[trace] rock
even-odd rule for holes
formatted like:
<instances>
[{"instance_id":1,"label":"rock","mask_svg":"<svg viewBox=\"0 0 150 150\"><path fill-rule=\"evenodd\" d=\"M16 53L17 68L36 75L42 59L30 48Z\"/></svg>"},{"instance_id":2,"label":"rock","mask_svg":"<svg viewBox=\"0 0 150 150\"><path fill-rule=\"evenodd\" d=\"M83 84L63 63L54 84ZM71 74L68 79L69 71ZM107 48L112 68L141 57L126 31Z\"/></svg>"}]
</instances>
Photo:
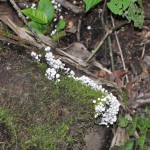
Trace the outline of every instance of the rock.
<instances>
[{"instance_id":1,"label":"rock","mask_svg":"<svg viewBox=\"0 0 150 150\"><path fill-rule=\"evenodd\" d=\"M113 135L110 132L109 128L104 127L100 126L97 126L95 127L96 129L93 128L92 130L88 131L86 135L85 136L84 140L85 142L85 146L83 150L109 150L110 143L109 140L111 141L110 138L111 140L111 136L109 135ZM109 139L108 141L107 139L108 137ZM107 136L108 135L110 136Z\"/></svg>"}]
</instances>

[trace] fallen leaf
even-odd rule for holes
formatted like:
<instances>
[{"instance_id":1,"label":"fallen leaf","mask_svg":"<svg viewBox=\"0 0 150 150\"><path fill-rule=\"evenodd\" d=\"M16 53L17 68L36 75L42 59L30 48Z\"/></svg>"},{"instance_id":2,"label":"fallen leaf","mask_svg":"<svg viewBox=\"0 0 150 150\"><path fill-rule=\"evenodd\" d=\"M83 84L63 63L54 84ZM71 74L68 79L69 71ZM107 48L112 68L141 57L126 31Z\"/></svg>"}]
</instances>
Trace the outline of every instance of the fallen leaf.
<instances>
[{"instance_id":1,"label":"fallen leaf","mask_svg":"<svg viewBox=\"0 0 150 150\"><path fill-rule=\"evenodd\" d=\"M132 88L134 85L134 83L132 82L128 82L126 86L126 92L128 97L131 98L131 92Z\"/></svg>"},{"instance_id":2,"label":"fallen leaf","mask_svg":"<svg viewBox=\"0 0 150 150\"><path fill-rule=\"evenodd\" d=\"M74 27L74 24L72 20L69 20L67 28L69 29Z\"/></svg>"},{"instance_id":3,"label":"fallen leaf","mask_svg":"<svg viewBox=\"0 0 150 150\"><path fill-rule=\"evenodd\" d=\"M71 20L69 20L66 30L66 32L75 33L76 33L77 29L77 27L75 26L73 21Z\"/></svg>"},{"instance_id":4,"label":"fallen leaf","mask_svg":"<svg viewBox=\"0 0 150 150\"><path fill-rule=\"evenodd\" d=\"M130 103L131 103L138 97L140 90L140 82L134 82L136 83L132 82L128 82L126 86L127 95L128 95Z\"/></svg>"},{"instance_id":5,"label":"fallen leaf","mask_svg":"<svg viewBox=\"0 0 150 150\"><path fill-rule=\"evenodd\" d=\"M113 72L113 73L117 79L120 79L127 74L129 73L125 70L116 70L114 71Z\"/></svg>"},{"instance_id":6,"label":"fallen leaf","mask_svg":"<svg viewBox=\"0 0 150 150\"><path fill-rule=\"evenodd\" d=\"M111 144L110 149L114 147L115 146L121 146L125 144L125 143L129 138L129 136L125 128L122 128L118 127L113 139Z\"/></svg>"},{"instance_id":7,"label":"fallen leaf","mask_svg":"<svg viewBox=\"0 0 150 150\"><path fill-rule=\"evenodd\" d=\"M102 70L97 70L99 71L95 71L95 75L98 77L104 78L106 75L107 74L106 71Z\"/></svg>"},{"instance_id":8,"label":"fallen leaf","mask_svg":"<svg viewBox=\"0 0 150 150\"><path fill-rule=\"evenodd\" d=\"M71 55L81 60L86 60L87 58L90 54L90 53L87 49L83 44L78 42L75 42L70 45L69 46L67 49L65 49L66 52Z\"/></svg>"},{"instance_id":9,"label":"fallen leaf","mask_svg":"<svg viewBox=\"0 0 150 150\"><path fill-rule=\"evenodd\" d=\"M109 75L109 79L111 79L111 81L115 81L120 88L122 83L121 78L127 74L128 72L125 70L116 70L112 72L113 73Z\"/></svg>"}]
</instances>

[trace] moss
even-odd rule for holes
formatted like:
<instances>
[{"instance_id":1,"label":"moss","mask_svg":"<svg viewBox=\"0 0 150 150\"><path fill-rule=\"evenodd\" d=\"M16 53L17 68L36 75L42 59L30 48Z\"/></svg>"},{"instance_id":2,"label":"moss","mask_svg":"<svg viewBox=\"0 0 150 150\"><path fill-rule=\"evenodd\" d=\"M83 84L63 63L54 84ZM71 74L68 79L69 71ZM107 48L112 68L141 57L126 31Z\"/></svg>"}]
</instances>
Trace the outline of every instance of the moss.
<instances>
[{"instance_id":1,"label":"moss","mask_svg":"<svg viewBox=\"0 0 150 150\"><path fill-rule=\"evenodd\" d=\"M40 125L33 128L29 129L29 133L31 137L31 139L25 142L25 145L27 145L27 149L32 149L30 150L37 149L41 149L41 150L45 149L50 150L48 149L53 150L57 149L57 143L59 143L61 141L65 140L66 136L68 140L68 136L66 134L69 128L68 127L66 124L62 123L62 124L55 126L57 127L52 127L48 124Z\"/></svg>"},{"instance_id":2,"label":"moss","mask_svg":"<svg viewBox=\"0 0 150 150\"><path fill-rule=\"evenodd\" d=\"M47 81L46 86L47 90L37 94L38 93L33 90L37 90L40 86L42 89L42 86L38 84L31 90L38 95L34 95L36 100L34 104L34 108L28 113L32 115L29 117L36 118L34 124L29 130L28 135L31 139L24 142L28 145L28 149L36 149L40 150L45 149L50 149L54 150L58 148L59 143L64 143L68 145L78 141L82 137L83 139L84 132L84 128L94 122L93 115L94 117L94 109L92 103L92 99L103 96L103 94L99 92L95 91L79 82L77 82L73 79L67 77L63 77L60 83L56 83L52 81ZM76 125L76 133L68 134L70 126ZM35 105L36 102L36 107Z\"/></svg>"},{"instance_id":3,"label":"moss","mask_svg":"<svg viewBox=\"0 0 150 150\"><path fill-rule=\"evenodd\" d=\"M7 81L2 87L0 95L0 103L2 107L7 107L8 111L11 115L16 114L11 121L5 121L8 125L12 121L15 128L16 136L13 132L11 136L15 135L17 140L17 145L18 149L25 150L45 150L53 150L66 149L75 149L77 143L83 144L83 139L86 129L94 125L94 107L92 103L93 99L104 96L104 94L98 91L95 91L79 82L77 82L73 79L65 76L62 77L60 82L56 84L54 81L49 81L42 73L37 71L37 65L33 62L24 57L20 56L16 56L14 60L14 58L9 59L9 61L5 63L4 68L8 64L11 68L11 70L3 69L2 73L4 80L2 81Z\"/></svg>"},{"instance_id":4,"label":"moss","mask_svg":"<svg viewBox=\"0 0 150 150\"><path fill-rule=\"evenodd\" d=\"M1 138L1 142L4 142L5 144L5 149L9 149L13 147L12 146L17 144L17 139L16 126L14 124L14 116L10 113L4 108L0 107L0 131L1 135L4 135Z\"/></svg>"}]
</instances>

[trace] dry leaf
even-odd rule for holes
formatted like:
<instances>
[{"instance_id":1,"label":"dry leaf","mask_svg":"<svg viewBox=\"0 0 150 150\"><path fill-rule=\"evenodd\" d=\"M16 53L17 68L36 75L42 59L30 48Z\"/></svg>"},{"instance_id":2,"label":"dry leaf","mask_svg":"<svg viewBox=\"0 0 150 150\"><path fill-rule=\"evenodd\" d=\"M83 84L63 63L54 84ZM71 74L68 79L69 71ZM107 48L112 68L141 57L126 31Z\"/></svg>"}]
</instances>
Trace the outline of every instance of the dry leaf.
<instances>
[{"instance_id":1,"label":"dry leaf","mask_svg":"<svg viewBox=\"0 0 150 150\"><path fill-rule=\"evenodd\" d=\"M98 77L104 78L106 75L107 74L106 71L102 70L98 70L100 71L95 71L95 75Z\"/></svg>"},{"instance_id":2,"label":"dry leaf","mask_svg":"<svg viewBox=\"0 0 150 150\"><path fill-rule=\"evenodd\" d=\"M128 95L130 102L132 102L138 97L140 89L140 82L134 82L136 83L132 82L128 82L126 86L127 95Z\"/></svg>"},{"instance_id":3,"label":"dry leaf","mask_svg":"<svg viewBox=\"0 0 150 150\"><path fill-rule=\"evenodd\" d=\"M126 70L117 70L113 71L114 76L115 74L116 79L120 79L128 73Z\"/></svg>"},{"instance_id":4,"label":"dry leaf","mask_svg":"<svg viewBox=\"0 0 150 150\"><path fill-rule=\"evenodd\" d=\"M86 60L87 58L90 54L90 53L87 49L82 43L76 42L72 44L65 50L68 54L69 54L81 60Z\"/></svg>"},{"instance_id":5,"label":"dry leaf","mask_svg":"<svg viewBox=\"0 0 150 150\"><path fill-rule=\"evenodd\" d=\"M69 20L67 28L69 28L67 29L73 28L74 24L72 20Z\"/></svg>"},{"instance_id":6,"label":"dry leaf","mask_svg":"<svg viewBox=\"0 0 150 150\"><path fill-rule=\"evenodd\" d=\"M127 74L128 72L124 70L116 70L111 73L113 74L108 75L107 78L108 80L114 82L115 81L120 88L122 83L121 78Z\"/></svg>"},{"instance_id":7,"label":"dry leaf","mask_svg":"<svg viewBox=\"0 0 150 150\"><path fill-rule=\"evenodd\" d=\"M77 27L75 26L73 21L71 20L69 20L68 25L66 29L66 32L75 33L76 33L77 29Z\"/></svg>"},{"instance_id":8,"label":"dry leaf","mask_svg":"<svg viewBox=\"0 0 150 150\"><path fill-rule=\"evenodd\" d=\"M118 127L114 137L111 144L110 149L114 147L115 146L121 146L125 144L125 143L129 138L129 136L126 130L126 129Z\"/></svg>"}]
</instances>

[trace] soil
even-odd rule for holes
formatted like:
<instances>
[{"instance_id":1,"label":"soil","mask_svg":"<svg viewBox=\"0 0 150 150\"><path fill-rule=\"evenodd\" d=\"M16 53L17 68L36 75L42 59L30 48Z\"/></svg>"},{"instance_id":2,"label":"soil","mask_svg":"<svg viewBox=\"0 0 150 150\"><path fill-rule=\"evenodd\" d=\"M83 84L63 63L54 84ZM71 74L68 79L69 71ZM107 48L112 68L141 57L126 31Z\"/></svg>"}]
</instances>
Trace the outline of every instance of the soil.
<instances>
[{"instance_id":1,"label":"soil","mask_svg":"<svg viewBox=\"0 0 150 150\"><path fill-rule=\"evenodd\" d=\"M47 94L48 91L46 92L40 89L47 88L45 79L41 78L44 73L34 68L38 68L37 65L25 51L26 50L11 44L0 42L0 93L8 98L4 99L1 98L0 105L7 109L11 113L21 113L22 110L20 106L29 111L24 111L25 113L35 113L35 117L36 117L42 121L47 120L45 113L44 120L40 115L38 111L43 111L43 109L36 105L37 108L32 110L31 108L34 107L34 103L37 103L36 99L37 97L32 94L31 88L34 84L37 89L37 95L39 91ZM117 79L113 81L117 83L119 86L124 88L127 93L131 105L134 105L136 98L144 94L148 94L150 90L149 74L150 68L150 42L148 41L150 38L150 20L145 20L143 29L137 29L131 24L126 25L117 31L119 41L121 46L126 67L128 71L129 83L131 85L137 85L132 88L127 85L124 79L117 75ZM102 24L100 11L103 7L103 3L95 7L87 14L76 15L63 7L62 14L68 24L68 30L70 29L69 24L77 30L79 21L81 18L80 36L80 40L77 39L77 34L69 31L66 36L60 39L59 43L59 47L66 49L74 42L79 42L84 45L89 52L96 48L106 31L106 27ZM113 136L111 128L102 127L95 125L83 127L87 128L81 133L76 130L83 125L80 121L78 123L69 127L70 131L74 135L79 134L83 140L71 143L70 145L65 141L61 140L57 143L60 150L73 150L77 149L90 150L108 150ZM4 150L7 148L11 150L17 148L12 144L16 143L14 140L13 127L10 127L9 123L10 119L6 120L0 120L0 149ZM30 136L26 134L27 129L35 125L38 120L34 122L33 121L30 114L23 114L22 119L17 115L18 118L14 124L21 124L22 126L19 132L20 141L21 145L27 139L31 139L31 134ZM96 56L95 59L105 66L107 68L111 70L111 60L110 58L108 41L106 40ZM111 36L111 45L113 50L114 66L114 71L119 70L124 70L119 50L114 33ZM62 106L54 106L59 109L57 111L51 110L55 112L56 117L53 121L58 117L63 122L70 112L69 108L62 108ZM150 4L149 0L143 0L144 11L147 16L150 14ZM107 27L112 24L110 17L109 10L105 16L105 22L107 19ZM123 20L119 18L115 18L115 24L120 24ZM145 46L145 52L143 57L141 58L144 46L143 42L148 42ZM77 6L83 7L83 1L77 1ZM103 79L112 80L107 75L103 75ZM102 77L101 71L100 74L98 73L98 77ZM37 86L38 80L42 81ZM90 25L91 30L86 29ZM4 93L4 89L9 92ZM100 70L96 70L97 74ZM59 103L56 105L60 105L63 103ZM140 115L143 115L142 110ZM48 112L46 109L44 113ZM69 1L73 3L73 0ZM53 107L51 104L50 107ZM37 114L34 112L37 111ZM31 98L31 94L33 98ZM83 123L85 125L86 122Z\"/></svg>"}]
</instances>

